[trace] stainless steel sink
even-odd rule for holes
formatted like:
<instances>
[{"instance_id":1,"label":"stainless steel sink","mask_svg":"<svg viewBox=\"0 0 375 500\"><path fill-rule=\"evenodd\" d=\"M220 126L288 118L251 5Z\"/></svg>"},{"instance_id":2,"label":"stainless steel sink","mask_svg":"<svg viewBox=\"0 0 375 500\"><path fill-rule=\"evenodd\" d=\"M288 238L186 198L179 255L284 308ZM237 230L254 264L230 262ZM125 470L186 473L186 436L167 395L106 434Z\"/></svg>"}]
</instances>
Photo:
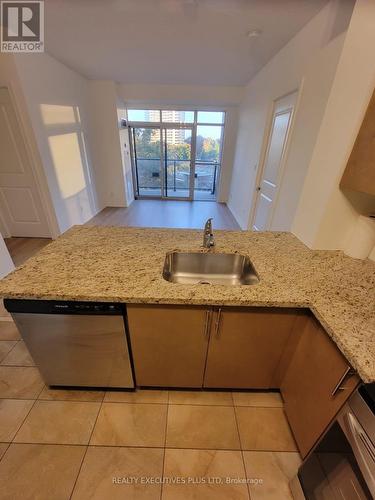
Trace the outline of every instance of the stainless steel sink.
<instances>
[{"instance_id":1,"label":"stainless steel sink","mask_svg":"<svg viewBox=\"0 0 375 500\"><path fill-rule=\"evenodd\" d=\"M248 257L240 254L208 253L193 253L171 252L166 254L163 272L163 278L168 281L175 283L188 284L209 284L232 285L252 285L259 282L259 278L252 263Z\"/></svg>"}]
</instances>

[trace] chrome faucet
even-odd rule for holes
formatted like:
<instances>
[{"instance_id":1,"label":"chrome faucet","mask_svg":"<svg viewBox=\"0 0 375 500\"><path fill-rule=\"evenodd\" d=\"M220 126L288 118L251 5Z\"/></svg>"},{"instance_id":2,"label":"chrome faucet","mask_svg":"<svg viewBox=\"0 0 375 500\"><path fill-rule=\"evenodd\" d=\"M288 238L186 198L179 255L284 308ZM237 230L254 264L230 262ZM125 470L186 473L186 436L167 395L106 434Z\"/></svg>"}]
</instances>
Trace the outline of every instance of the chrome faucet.
<instances>
[{"instance_id":1,"label":"chrome faucet","mask_svg":"<svg viewBox=\"0 0 375 500\"><path fill-rule=\"evenodd\" d=\"M203 247L207 248L211 248L215 245L213 232L212 225L212 218L209 218L206 222L204 228L203 243Z\"/></svg>"}]
</instances>

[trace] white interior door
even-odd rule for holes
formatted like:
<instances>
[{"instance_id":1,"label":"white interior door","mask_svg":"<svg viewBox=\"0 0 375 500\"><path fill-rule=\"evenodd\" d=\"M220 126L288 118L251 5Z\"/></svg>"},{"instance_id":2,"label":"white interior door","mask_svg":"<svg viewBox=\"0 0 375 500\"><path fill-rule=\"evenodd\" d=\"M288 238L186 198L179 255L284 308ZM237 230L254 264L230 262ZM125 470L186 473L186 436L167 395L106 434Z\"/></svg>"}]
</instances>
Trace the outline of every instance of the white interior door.
<instances>
[{"instance_id":1,"label":"white interior door","mask_svg":"<svg viewBox=\"0 0 375 500\"><path fill-rule=\"evenodd\" d=\"M286 148L295 105L297 97L297 92L279 99L275 102L273 114L263 166L261 177L257 188L255 208L253 218L252 229L258 231L268 230L270 226L276 198L280 183Z\"/></svg>"},{"instance_id":2,"label":"white interior door","mask_svg":"<svg viewBox=\"0 0 375 500\"><path fill-rule=\"evenodd\" d=\"M38 191L23 137L9 93L6 88L0 88L0 203L1 217L8 236L31 237L50 237L51 235Z\"/></svg>"}]
</instances>

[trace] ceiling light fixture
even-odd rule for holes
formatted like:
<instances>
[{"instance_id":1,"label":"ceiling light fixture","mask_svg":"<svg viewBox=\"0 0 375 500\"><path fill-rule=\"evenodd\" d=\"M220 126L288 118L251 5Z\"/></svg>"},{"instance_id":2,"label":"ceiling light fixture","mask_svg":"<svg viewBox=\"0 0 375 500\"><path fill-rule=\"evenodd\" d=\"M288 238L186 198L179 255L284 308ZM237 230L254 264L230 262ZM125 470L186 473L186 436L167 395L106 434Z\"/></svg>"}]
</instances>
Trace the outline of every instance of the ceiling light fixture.
<instances>
[{"instance_id":1,"label":"ceiling light fixture","mask_svg":"<svg viewBox=\"0 0 375 500\"><path fill-rule=\"evenodd\" d=\"M254 29L247 32L247 37L251 38L255 38L259 37L262 33L262 30L258 29Z\"/></svg>"}]
</instances>

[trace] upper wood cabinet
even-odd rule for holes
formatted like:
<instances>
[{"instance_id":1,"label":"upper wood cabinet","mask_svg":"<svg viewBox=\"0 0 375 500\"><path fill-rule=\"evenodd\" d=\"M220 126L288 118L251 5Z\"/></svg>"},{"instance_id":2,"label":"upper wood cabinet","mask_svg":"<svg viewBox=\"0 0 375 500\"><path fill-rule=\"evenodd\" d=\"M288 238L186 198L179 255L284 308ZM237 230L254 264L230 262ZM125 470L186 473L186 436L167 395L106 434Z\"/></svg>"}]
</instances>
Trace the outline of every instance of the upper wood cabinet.
<instances>
[{"instance_id":1,"label":"upper wood cabinet","mask_svg":"<svg viewBox=\"0 0 375 500\"><path fill-rule=\"evenodd\" d=\"M201 388L203 379L209 336L209 319L210 309L203 307L157 305L136 305L128 304L127 309L127 314L136 381L137 386Z\"/></svg>"},{"instance_id":2,"label":"upper wood cabinet","mask_svg":"<svg viewBox=\"0 0 375 500\"><path fill-rule=\"evenodd\" d=\"M349 159L340 184L341 187L369 194L375 195L375 90L369 105Z\"/></svg>"},{"instance_id":3,"label":"upper wood cabinet","mask_svg":"<svg viewBox=\"0 0 375 500\"><path fill-rule=\"evenodd\" d=\"M310 317L305 326L281 385L281 391L285 404L284 408L300 452L303 458L307 455L317 441L358 384L360 380L356 375L352 375L349 364L314 317Z\"/></svg>"},{"instance_id":4,"label":"upper wood cabinet","mask_svg":"<svg viewBox=\"0 0 375 500\"><path fill-rule=\"evenodd\" d=\"M211 326L211 334L208 352L204 384L205 388L245 388L264 389L276 387L275 382L275 376L284 350L292 331L297 313L289 309L225 307L214 311Z\"/></svg>"}]
</instances>

